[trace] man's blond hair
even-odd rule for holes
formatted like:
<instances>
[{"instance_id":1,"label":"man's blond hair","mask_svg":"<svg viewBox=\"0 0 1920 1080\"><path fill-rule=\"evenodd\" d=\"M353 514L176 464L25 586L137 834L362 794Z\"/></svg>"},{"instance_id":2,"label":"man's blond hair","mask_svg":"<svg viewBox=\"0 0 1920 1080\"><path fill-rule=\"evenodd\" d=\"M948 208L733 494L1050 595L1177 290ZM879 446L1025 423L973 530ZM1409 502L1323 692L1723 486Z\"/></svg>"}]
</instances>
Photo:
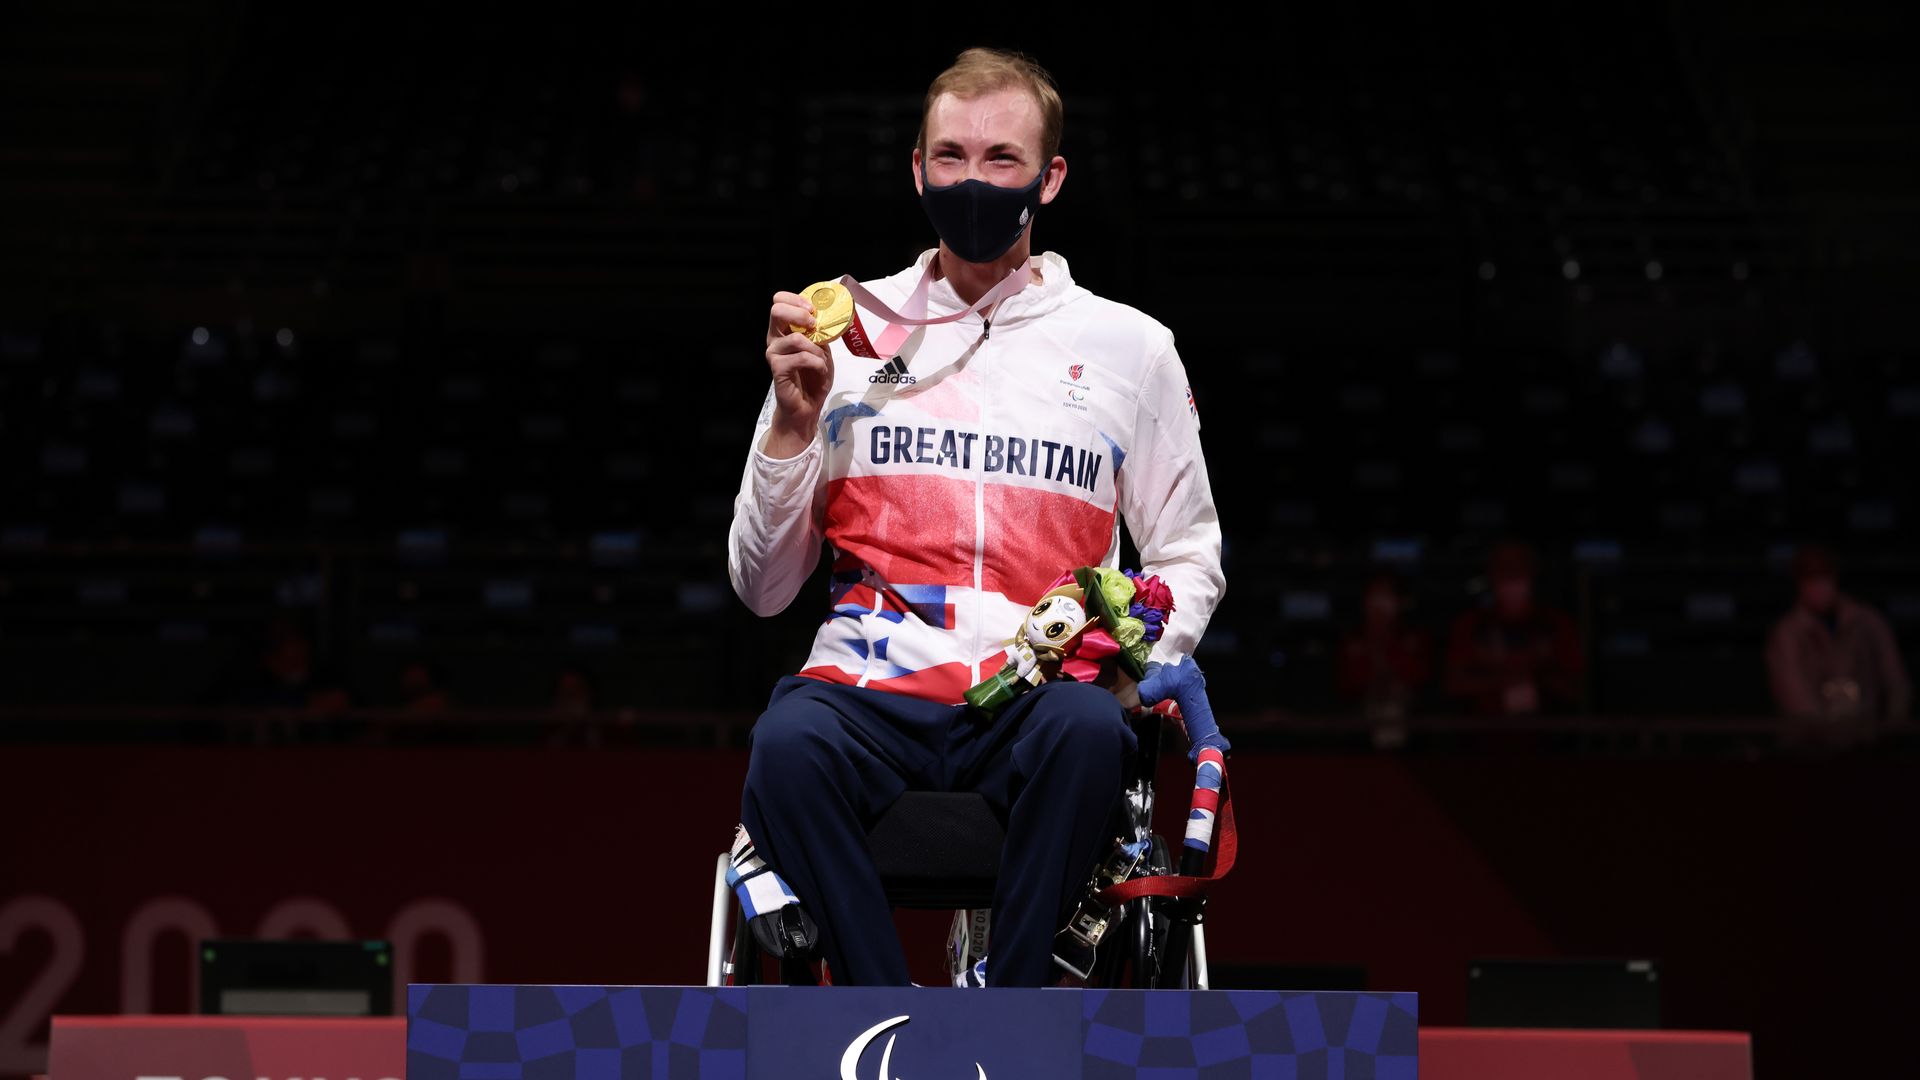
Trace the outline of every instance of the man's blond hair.
<instances>
[{"instance_id":1,"label":"man's blond hair","mask_svg":"<svg viewBox=\"0 0 1920 1080\"><path fill-rule=\"evenodd\" d=\"M1058 153L1063 129L1063 102L1051 76L1038 62L1023 53L976 46L962 52L951 66L934 79L928 90L923 107L923 118L917 145L924 155L926 148L926 126L936 99L948 92L964 101L1007 88L1024 89L1032 95L1039 107L1042 120L1040 164L1042 168Z\"/></svg>"}]
</instances>

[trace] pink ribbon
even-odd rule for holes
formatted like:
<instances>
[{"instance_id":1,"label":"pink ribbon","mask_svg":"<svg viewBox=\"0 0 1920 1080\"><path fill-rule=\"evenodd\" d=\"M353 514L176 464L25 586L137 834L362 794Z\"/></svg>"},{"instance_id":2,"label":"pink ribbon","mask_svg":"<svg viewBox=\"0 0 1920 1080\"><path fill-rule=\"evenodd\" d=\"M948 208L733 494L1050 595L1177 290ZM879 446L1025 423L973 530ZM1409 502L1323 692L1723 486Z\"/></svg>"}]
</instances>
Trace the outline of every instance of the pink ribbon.
<instances>
[{"instance_id":1,"label":"pink ribbon","mask_svg":"<svg viewBox=\"0 0 1920 1080\"><path fill-rule=\"evenodd\" d=\"M1118 653L1122 647L1104 628L1092 628L1083 633L1072 655L1063 660L1061 667L1062 672L1078 681L1091 683L1096 681L1100 675L1101 661Z\"/></svg>"},{"instance_id":2,"label":"pink ribbon","mask_svg":"<svg viewBox=\"0 0 1920 1080\"><path fill-rule=\"evenodd\" d=\"M845 336L849 349L857 355L875 359L888 359L895 355L915 328L958 321L1018 292L1032 281L1035 273L1034 260L1030 257L970 306L958 312L938 317L925 317L928 295L935 265L931 260L900 312L896 311L849 275L843 275L838 281L850 291L856 303L882 318L889 325L877 340L872 339L861 322L857 308Z\"/></svg>"}]
</instances>

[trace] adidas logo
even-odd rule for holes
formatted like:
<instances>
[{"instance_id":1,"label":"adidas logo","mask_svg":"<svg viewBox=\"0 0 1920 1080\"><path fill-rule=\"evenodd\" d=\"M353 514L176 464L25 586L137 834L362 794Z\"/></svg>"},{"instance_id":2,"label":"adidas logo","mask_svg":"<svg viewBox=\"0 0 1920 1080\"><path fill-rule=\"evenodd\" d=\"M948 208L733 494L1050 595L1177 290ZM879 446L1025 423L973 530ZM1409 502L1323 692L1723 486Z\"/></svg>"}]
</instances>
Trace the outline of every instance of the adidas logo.
<instances>
[{"instance_id":1,"label":"adidas logo","mask_svg":"<svg viewBox=\"0 0 1920 1080\"><path fill-rule=\"evenodd\" d=\"M907 364L903 357L896 355L893 359L869 376L869 383L884 384L914 385L917 381L915 377L907 373Z\"/></svg>"}]
</instances>

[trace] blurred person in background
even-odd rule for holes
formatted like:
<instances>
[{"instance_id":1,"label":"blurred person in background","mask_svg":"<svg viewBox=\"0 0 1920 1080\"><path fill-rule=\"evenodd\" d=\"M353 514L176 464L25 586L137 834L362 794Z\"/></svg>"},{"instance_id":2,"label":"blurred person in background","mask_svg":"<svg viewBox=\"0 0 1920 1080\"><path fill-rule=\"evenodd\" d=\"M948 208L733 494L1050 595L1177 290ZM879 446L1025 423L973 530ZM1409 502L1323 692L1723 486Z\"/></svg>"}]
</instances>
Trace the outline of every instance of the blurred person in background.
<instances>
[{"instance_id":1,"label":"blurred person in background","mask_svg":"<svg viewBox=\"0 0 1920 1080\"><path fill-rule=\"evenodd\" d=\"M1578 634L1570 617L1535 601L1536 561L1531 547L1510 541L1496 546L1489 557L1490 602L1486 606L1460 614L1451 626L1445 676L1445 691L1477 715L1528 715L1575 706L1584 659Z\"/></svg>"},{"instance_id":2,"label":"blurred person in background","mask_svg":"<svg viewBox=\"0 0 1920 1080\"><path fill-rule=\"evenodd\" d=\"M435 665L425 660L415 660L408 663L401 671L398 682L401 709L406 712L420 714L437 714L449 711L453 706L452 698L443 686L443 681Z\"/></svg>"},{"instance_id":3,"label":"blurred person in background","mask_svg":"<svg viewBox=\"0 0 1920 1080\"><path fill-rule=\"evenodd\" d=\"M1433 677L1433 640L1427 629L1405 619L1410 600L1398 575L1383 569L1372 577L1365 587L1361 624L1349 632L1340 646L1336 686L1342 699L1358 703L1363 715L1377 724L1383 732L1397 728L1399 720L1409 712L1416 697Z\"/></svg>"},{"instance_id":4,"label":"blurred person in background","mask_svg":"<svg viewBox=\"0 0 1920 1080\"><path fill-rule=\"evenodd\" d=\"M1807 545L1796 552L1792 565L1795 588L1795 606L1776 623L1765 650L1773 696L1783 716L1818 724L1841 736L1863 735L1882 724L1906 720L1912 689L1898 646L1886 620L1878 612L1837 588L1837 562L1829 549Z\"/></svg>"},{"instance_id":5,"label":"blurred person in background","mask_svg":"<svg viewBox=\"0 0 1920 1080\"><path fill-rule=\"evenodd\" d=\"M547 742L551 745L569 745L577 742L589 746L601 745L601 731L593 719L596 702L594 686L588 675L578 667L564 667L557 673L546 709Z\"/></svg>"},{"instance_id":6,"label":"blurred person in background","mask_svg":"<svg viewBox=\"0 0 1920 1080\"><path fill-rule=\"evenodd\" d=\"M557 674L548 708L549 712L562 716L577 717L591 713L595 707L595 692L591 679L580 668L566 667Z\"/></svg>"},{"instance_id":7,"label":"blurred person in background","mask_svg":"<svg viewBox=\"0 0 1920 1080\"><path fill-rule=\"evenodd\" d=\"M230 680L226 692L220 695L224 704L259 709L286 709L318 714L335 714L352 707L352 699L340 680L316 666L313 643L305 630L296 620L283 616L272 619L263 631L260 648L247 667Z\"/></svg>"},{"instance_id":8,"label":"blurred person in background","mask_svg":"<svg viewBox=\"0 0 1920 1080\"><path fill-rule=\"evenodd\" d=\"M220 704L248 711L230 716L226 722L227 739L261 742L293 742L311 738L346 739L355 734L340 716L355 705L342 680L316 662L314 645L305 628L296 619L277 615L264 627L259 647L215 694ZM332 718L325 726L310 724L310 716Z\"/></svg>"}]
</instances>

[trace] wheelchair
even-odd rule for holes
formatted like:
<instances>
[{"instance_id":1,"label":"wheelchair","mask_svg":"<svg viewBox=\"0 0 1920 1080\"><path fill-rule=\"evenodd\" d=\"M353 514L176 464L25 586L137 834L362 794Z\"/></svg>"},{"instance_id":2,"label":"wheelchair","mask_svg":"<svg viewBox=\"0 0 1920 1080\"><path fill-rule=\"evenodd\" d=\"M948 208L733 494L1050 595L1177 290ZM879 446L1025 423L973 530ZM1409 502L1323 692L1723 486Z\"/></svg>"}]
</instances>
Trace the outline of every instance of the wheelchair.
<instances>
[{"instance_id":1,"label":"wheelchair","mask_svg":"<svg viewBox=\"0 0 1920 1080\"><path fill-rule=\"evenodd\" d=\"M891 906L914 909L981 909L990 906L1005 833L983 795L910 791L901 796L868 831L867 844ZM1113 910L1086 900L1074 914L1105 919L1083 979L1089 987L1208 989L1203 897L1140 896ZM1155 773L1163 735L1163 715L1137 707L1127 713L1138 747L1125 766L1123 794L1113 816L1114 849L1135 852L1129 877L1175 874L1172 850L1152 829ZM765 957L727 880L729 854L722 851L716 862L705 985L749 985L760 981ZM810 957L782 957L779 982L791 985L816 984ZM1114 860L1114 851L1102 851L1087 879ZM1056 973L1067 974L1056 961Z\"/></svg>"}]
</instances>

